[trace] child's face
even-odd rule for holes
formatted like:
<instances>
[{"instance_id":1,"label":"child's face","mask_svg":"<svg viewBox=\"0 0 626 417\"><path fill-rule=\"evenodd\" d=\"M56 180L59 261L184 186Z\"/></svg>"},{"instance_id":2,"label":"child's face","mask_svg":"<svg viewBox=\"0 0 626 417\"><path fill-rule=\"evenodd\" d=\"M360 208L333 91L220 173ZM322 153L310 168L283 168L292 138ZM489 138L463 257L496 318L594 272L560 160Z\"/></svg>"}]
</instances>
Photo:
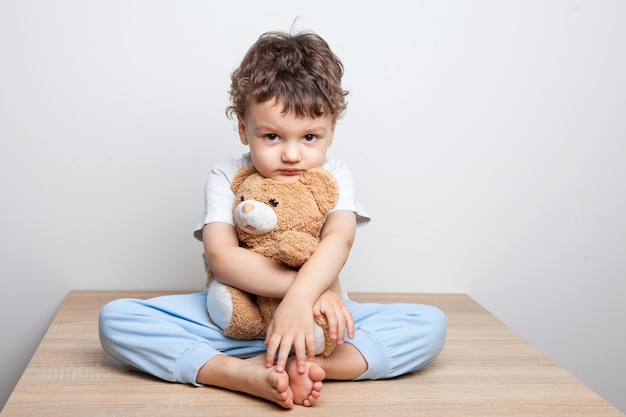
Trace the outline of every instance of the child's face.
<instances>
[{"instance_id":1,"label":"child's face","mask_svg":"<svg viewBox=\"0 0 626 417\"><path fill-rule=\"evenodd\" d=\"M316 118L304 117L296 117L293 112L283 113L282 103L272 100L261 103L249 103L246 118L238 117L238 129L241 141L244 145L248 145L254 165L259 173L265 177L280 181L289 182L296 181L302 172L315 167L320 167L325 161L327 149L331 146L333 140L335 124L334 120L330 115Z\"/></svg>"}]
</instances>

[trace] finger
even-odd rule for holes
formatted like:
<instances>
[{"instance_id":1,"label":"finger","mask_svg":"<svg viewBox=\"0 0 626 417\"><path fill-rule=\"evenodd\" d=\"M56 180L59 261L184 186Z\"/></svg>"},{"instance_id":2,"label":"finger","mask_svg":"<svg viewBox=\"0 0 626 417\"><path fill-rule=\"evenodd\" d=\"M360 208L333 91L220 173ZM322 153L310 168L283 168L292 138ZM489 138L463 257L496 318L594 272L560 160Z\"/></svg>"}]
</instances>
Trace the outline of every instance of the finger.
<instances>
[{"instance_id":1,"label":"finger","mask_svg":"<svg viewBox=\"0 0 626 417\"><path fill-rule=\"evenodd\" d=\"M264 343L265 346L268 346L270 340L273 334L273 325L274 324L270 323L266 332Z\"/></svg>"},{"instance_id":2,"label":"finger","mask_svg":"<svg viewBox=\"0 0 626 417\"><path fill-rule=\"evenodd\" d=\"M338 336L337 329L337 315L334 309L323 308L322 313L326 321L329 336L331 340L336 340Z\"/></svg>"},{"instance_id":3,"label":"finger","mask_svg":"<svg viewBox=\"0 0 626 417\"><path fill-rule=\"evenodd\" d=\"M354 337L355 330L354 319L350 310L346 307L344 307L344 309L346 320L346 325L349 339L353 339Z\"/></svg>"},{"instance_id":4,"label":"finger","mask_svg":"<svg viewBox=\"0 0 626 417\"><path fill-rule=\"evenodd\" d=\"M266 362L266 367L270 368L274 366L274 362L276 357L276 352L278 348L280 342L280 338L274 337L270 330L271 326L268 329L264 343L267 346L265 362Z\"/></svg>"},{"instance_id":5,"label":"finger","mask_svg":"<svg viewBox=\"0 0 626 417\"><path fill-rule=\"evenodd\" d=\"M316 318L317 317L322 315L322 308L320 303L319 301L315 303L313 307L313 314Z\"/></svg>"},{"instance_id":6,"label":"finger","mask_svg":"<svg viewBox=\"0 0 626 417\"><path fill-rule=\"evenodd\" d=\"M314 332L308 336L306 340L306 346L307 360L311 361L315 358L316 343L315 339ZM304 368L305 365L303 364L302 364ZM305 369L303 369L303 374Z\"/></svg>"},{"instance_id":7,"label":"finger","mask_svg":"<svg viewBox=\"0 0 626 417\"><path fill-rule=\"evenodd\" d=\"M340 345L344 342L345 334L347 327L347 320L345 315L345 311L342 310L344 309L340 309L340 310L337 314L337 341Z\"/></svg>"},{"instance_id":8,"label":"finger","mask_svg":"<svg viewBox=\"0 0 626 417\"><path fill-rule=\"evenodd\" d=\"M276 360L276 372L284 372L288 358L291 351L292 341L286 338L282 338L278 351L278 354Z\"/></svg>"},{"instance_id":9,"label":"finger","mask_svg":"<svg viewBox=\"0 0 626 417\"><path fill-rule=\"evenodd\" d=\"M293 345L293 350L295 354L295 357L297 365L297 370L299 374L304 374L306 371L307 349L307 345L305 341L307 339L304 337L299 337L294 340Z\"/></svg>"}]
</instances>

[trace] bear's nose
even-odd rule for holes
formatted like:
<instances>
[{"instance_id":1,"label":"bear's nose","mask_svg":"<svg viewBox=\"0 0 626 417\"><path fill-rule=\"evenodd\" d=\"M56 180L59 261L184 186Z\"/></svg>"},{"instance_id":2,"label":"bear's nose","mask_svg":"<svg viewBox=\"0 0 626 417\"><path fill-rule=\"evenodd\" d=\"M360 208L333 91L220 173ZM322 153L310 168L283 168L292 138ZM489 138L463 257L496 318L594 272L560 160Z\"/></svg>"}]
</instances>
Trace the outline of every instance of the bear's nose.
<instances>
[{"instance_id":1,"label":"bear's nose","mask_svg":"<svg viewBox=\"0 0 626 417\"><path fill-rule=\"evenodd\" d=\"M241 209L243 213L249 213L253 211L254 211L254 207L252 204L246 203L248 204L244 204Z\"/></svg>"}]
</instances>

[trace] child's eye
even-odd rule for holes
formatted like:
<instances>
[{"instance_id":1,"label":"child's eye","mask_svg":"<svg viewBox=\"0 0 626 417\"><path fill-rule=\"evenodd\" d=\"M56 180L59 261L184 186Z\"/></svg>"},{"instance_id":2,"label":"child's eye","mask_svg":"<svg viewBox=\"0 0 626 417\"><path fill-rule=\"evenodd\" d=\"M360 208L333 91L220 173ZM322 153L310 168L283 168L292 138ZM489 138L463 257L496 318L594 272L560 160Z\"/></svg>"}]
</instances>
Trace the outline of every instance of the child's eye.
<instances>
[{"instance_id":1,"label":"child's eye","mask_svg":"<svg viewBox=\"0 0 626 417\"><path fill-rule=\"evenodd\" d=\"M313 142L317 140L318 139L316 135L312 134L308 134L304 136L303 139L306 142Z\"/></svg>"},{"instance_id":2,"label":"child's eye","mask_svg":"<svg viewBox=\"0 0 626 417\"><path fill-rule=\"evenodd\" d=\"M276 207L278 205L278 201L275 199L271 199L267 202L273 207Z\"/></svg>"},{"instance_id":3,"label":"child's eye","mask_svg":"<svg viewBox=\"0 0 626 417\"><path fill-rule=\"evenodd\" d=\"M272 134L266 134L264 138L270 141L274 141L278 140L278 135L276 134L270 133Z\"/></svg>"}]
</instances>

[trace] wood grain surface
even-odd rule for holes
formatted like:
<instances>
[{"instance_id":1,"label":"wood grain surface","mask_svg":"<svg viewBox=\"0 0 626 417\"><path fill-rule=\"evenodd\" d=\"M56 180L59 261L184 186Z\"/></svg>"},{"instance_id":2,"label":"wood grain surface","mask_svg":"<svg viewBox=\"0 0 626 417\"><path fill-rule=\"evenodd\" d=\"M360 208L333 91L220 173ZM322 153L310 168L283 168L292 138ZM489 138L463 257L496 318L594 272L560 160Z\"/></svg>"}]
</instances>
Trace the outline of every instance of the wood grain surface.
<instances>
[{"instance_id":1,"label":"wood grain surface","mask_svg":"<svg viewBox=\"0 0 626 417\"><path fill-rule=\"evenodd\" d=\"M463 294L414 294L352 293L350 298L363 302L408 302L435 305L446 313L449 323L447 343L442 353L432 366L418 373L386 381L325 382L320 400L311 408L298 407L288 412L270 403L241 394L209 387L200 387L164 382L152 377L118 367L105 356L99 344L97 322L99 309L109 300L125 297L146 298L168 293L159 292L73 291L68 295L27 368L1 413L1 417L68 417L149 416L266 416L290 414L296 416L383 416L387 417L428 416L462 417L482 416L538 416L555 417L624 416L620 412L510 329L468 296Z\"/></svg>"}]
</instances>

